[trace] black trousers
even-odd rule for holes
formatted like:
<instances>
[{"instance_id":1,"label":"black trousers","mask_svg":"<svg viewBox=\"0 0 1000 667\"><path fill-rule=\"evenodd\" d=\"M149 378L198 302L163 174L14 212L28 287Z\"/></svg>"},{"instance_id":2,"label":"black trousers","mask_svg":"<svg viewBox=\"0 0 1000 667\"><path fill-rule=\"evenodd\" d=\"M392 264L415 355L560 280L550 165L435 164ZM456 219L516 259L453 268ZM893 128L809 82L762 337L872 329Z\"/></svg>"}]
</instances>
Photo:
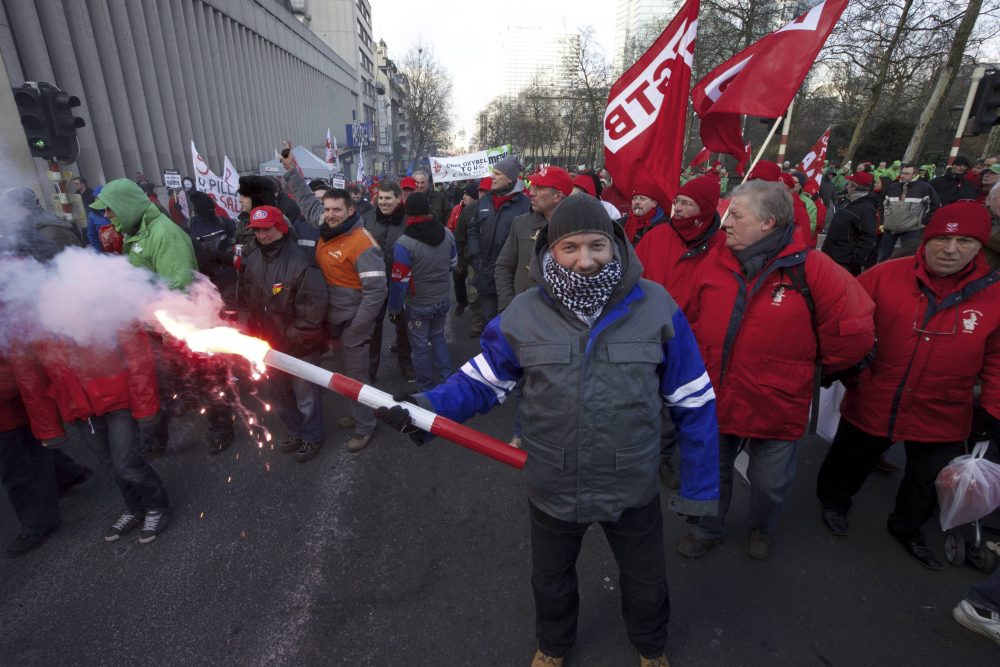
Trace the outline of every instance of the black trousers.
<instances>
[{"instance_id":1,"label":"black trousers","mask_svg":"<svg viewBox=\"0 0 1000 667\"><path fill-rule=\"evenodd\" d=\"M937 500L934 482L940 470L954 458L965 453L965 442L927 442L905 441L905 450L907 459L903 476L895 500L895 506L888 519L887 528L892 535L901 540L923 539L922 525L933 515ZM842 417L834 440L820 469L817 481L817 495L824 508L846 513L852 504L852 498L861 488L876 461L894 442L888 438L869 434Z\"/></svg>"},{"instance_id":2,"label":"black trousers","mask_svg":"<svg viewBox=\"0 0 1000 667\"><path fill-rule=\"evenodd\" d=\"M627 509L617 522L600 522L620 570L621 610L630 640L643 656L650 658L662 655L666 646L669 615L669 600L666 574L660 499L658 495L646 506ZM529 501L531 520L532 558L532 585L536 610L536 633L540 649L550 656L560 657L567 653L576 640L579 600L576 564L584 535L590 524L569 522L557 519L542 511Z\"/></svg>"},{"instance_id":3,"label":"black trousers","mask_svg":"<svg viewBox=\"0 0 1000 667\"><path fill-rule=\"evenodd\" d=\"M376 318L369 348L370 361L369 368L370 383L375 383L380 363L382 347L383 328L387 313L388 299L386 299ZM411 347L407 332L405 313L401 313L395 324L398 363L401 371L408 368L412 370Z\"/></svg>"}]
</instances>

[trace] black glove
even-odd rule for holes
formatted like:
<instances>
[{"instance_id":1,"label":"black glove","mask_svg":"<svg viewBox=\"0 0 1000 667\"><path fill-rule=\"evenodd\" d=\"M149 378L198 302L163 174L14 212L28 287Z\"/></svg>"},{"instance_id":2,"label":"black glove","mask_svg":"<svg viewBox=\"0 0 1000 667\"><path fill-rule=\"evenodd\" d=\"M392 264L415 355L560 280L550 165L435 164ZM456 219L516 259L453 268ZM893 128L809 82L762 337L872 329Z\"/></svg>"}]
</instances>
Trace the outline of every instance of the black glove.
<instances>
[{"instance_id":1,"label":"black glove","mask_svg":"<svg viewBox=\"0 0 1000 667\"><path fill-rule=\"evenodd\" d=\"M421 430L413 425L409 412L401 406L397 405L390 408L382 407L375 409L374 416L388 425L401 433L409 435L410 439L418 446L424 444L426 434ZM393 396L393 400L399 403L407 402L415 404L412 394L401 393Z\"/></svg>"},{"instance_id":2,"label":"black glove","mask_svg":"<svg viewBox=\"0 0 1000 667\"><path fill-rule=\"evenodd\" d=\"M1000 439L1000 420L993 416L985 409L981 405L977 405L974 410L970 439L975 442L986 441L991 441Z\"/></svg>"},{"instance_id":3,"label":"black glove","mask_svg":"<svg viewBox=\"0 0 1000 667\"><path fill-rule=\"evenodd\" d=\"M401 313L394 313L390 312L388 315L389 322L395 324L400 318Z\"/></svg>"}]
</instances>

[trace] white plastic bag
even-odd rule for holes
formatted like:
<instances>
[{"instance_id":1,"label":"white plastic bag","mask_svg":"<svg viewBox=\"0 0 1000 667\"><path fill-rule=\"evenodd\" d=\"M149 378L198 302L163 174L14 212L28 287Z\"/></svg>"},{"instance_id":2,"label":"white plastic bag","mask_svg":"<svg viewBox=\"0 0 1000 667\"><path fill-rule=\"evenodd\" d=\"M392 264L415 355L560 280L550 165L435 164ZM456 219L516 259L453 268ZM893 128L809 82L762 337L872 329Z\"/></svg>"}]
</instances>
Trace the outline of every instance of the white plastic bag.
<instances>
[{"instance_id":1,"label":"white plastic bag","mask_svg":"<svg viewBox=\"0 0 1000 667\"><path fill-rule=\"evenodd\" d=\"M820 389L817 425L817 435L831 443L839 426L840 416L840 406L846 390L842 382L836 381L829 387Z\"/></svg>"},{"instance_id":2,"label":"white plastic bag","mask_svg":"<svg viewBox=\"0 0 1000 667\"><path fill-rule=\"evenodd\" d=\"M1000 466L984 458L989 442L980 442L975 447L972 454L957 457L941 470L935 482L940 510L940 522L943 530L948 530L955 526L975 521L987 515L1000 506Z\"/></svg>"}]
</instances>

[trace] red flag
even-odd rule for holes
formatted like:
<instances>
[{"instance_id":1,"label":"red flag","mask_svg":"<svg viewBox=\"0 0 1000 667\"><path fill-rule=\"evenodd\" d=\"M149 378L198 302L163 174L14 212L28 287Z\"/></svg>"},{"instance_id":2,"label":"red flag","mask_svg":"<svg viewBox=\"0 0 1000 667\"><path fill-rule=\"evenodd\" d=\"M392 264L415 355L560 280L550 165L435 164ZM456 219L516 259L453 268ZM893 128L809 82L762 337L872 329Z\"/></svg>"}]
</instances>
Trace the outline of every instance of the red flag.
<instances>
[{"instance_id":1,"label":"red flag","mask_svg":"<svg viewBox=\"0 0 1000 667\"><path fill-rule=\"evenodd\" d=\"M740 119L741 114L770 118L783 116L807 74L812 64L847 4L849 0L825 0L777 31L770 34L740 52L713 70L694 87L691 94L695 111L701 120L700 131L703 145L715 152L728 153L739 160L745 158Z\"/></svg>"},{"instance_id":2,"label":"red flag","mask_svg":"<svg viewBox=\"0 0 1000 667\"><path fill-rule=\"evenodd\" d=\"M827 129L808 154L802 160L795 170L806 174L808 181L814 183L818 189L823 173L823 167L825 163L830 133L830 128Z\"/></svg>"},{"instance_id":3,"label":"red flag","mask_svg":"<svg viewBox=\"0 0 1000 667\"><path fill-rule=\"evenodd\" d=\"M708 148L704 148L699 151L689 165L693 167L708 161L711 156L711 152Z\"/></svg>"},{"instance_id":4,"label":"red flag","mask_svg":"<svg viewBox=\"0 0 1000 667\"><path fill-rule=\"evenodd\" d=\"M678 187L682 166L686 108L700 0L688 0L654 43L611 87L604 119L604 144L605 164L620 191L630 197L637 173L644 172L658 184L668 197L671 202Z\"/></svg>"}]
</instances>

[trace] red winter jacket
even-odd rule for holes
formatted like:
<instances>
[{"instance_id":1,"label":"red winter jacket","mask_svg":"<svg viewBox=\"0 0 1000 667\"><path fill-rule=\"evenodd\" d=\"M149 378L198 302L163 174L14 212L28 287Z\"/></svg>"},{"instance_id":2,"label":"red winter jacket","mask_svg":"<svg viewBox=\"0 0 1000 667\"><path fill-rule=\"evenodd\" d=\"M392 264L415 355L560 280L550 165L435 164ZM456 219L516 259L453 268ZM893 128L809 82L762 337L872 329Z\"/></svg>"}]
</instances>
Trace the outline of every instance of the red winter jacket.
<instances>
[{"instance_id":1,"label":"red winter jacket","mask_svg":"<svg viewBox=\"0 0 1000 667\"><path fill-rule=\"evenodd\" d=\"M812 224L805 206L801 199L794 193L792 194L794 218L797 229L797 233L802 234L801 239L811 248L815 248L815 242L813 234Z\"/></svg>"},{"instance_id":2,"label":"red winter jacket","mask_svg":"<svg viewBox=\"0 0 1000 667\"><path fill-rule=\"evenodd\" d=\"M20 396L13 369L7 359L0 355L0 432L8 432L28 425L29 420Z\"/></svg>"},{"instance_id":3,"label":"red winter jacket","mask_svg":"<svg viewBox=\"0 0 1000 667\"><path fill-rule=\"evenodd\" d=\"M973 404L973 387L978 376L982 383L981 403L991 415L1000 416L1000 275L990 270L981 252L966 272L950 278L931 277L925 265L923 245L916 255L882 263L861 274L858 280L876 302L875 323L878 342L876 358L870 367L863 370L856 387L848 389L841 407L842 416L867 433L897 439L936 442L955 442L969 437Z\"/></svg>"},{"instance_id":4,"label":"red winter jacket","mask_svg":"<svg viewBox=\"0 0 1000 667\"><path fill-rule=\"evenodd\" d=\"M698 341L716 395L720 433L749 438L795 440L803 435L807 423L817 359L817 334L819 339L819 359L825 372L841 371L859 362L873 346L873 302L849 273L820 252L807 250L797 231L790 242L747 286L738 259L725 245L718 246L700 268L699 283L692 294L687 314ZM814 301L816 329L815 333L807 303L800 292L793 290L792 267L804 264L805 279Z\"/></svg>"},{"instance_id":5,"label":"red winter jacket","mask_svg":"<svg viewBox=\"0 0 1000 667\"><path fill-rule=\"evenodd\" d=\"M635 250L643 268L643 277L658 283L664 287L682 310L687 313L689 301L699 279L698 273L701 266L710 256L714 248L725 243L725 233L719 233L719 217L715 216L706 239L690 248L669 222L657 226L644 235Z\"/></svg>"},{"instance_id":6,"label":"red winter jacket","mask_svg":"<svg viewBox=\"0 0 1000 667\"><path fill-rule=\"evenodd\" d=\"M118 334L118 347L98 348L83 347L67 341L40 343L17 351L12 359L15 374L35 437L42 441L64 435L63 422L69 423L123 409L130 409L133 416L138 419L155 415L160 407L154 358L150 341L143 331L135 329Z\"/></svg>"}]
</instances>

